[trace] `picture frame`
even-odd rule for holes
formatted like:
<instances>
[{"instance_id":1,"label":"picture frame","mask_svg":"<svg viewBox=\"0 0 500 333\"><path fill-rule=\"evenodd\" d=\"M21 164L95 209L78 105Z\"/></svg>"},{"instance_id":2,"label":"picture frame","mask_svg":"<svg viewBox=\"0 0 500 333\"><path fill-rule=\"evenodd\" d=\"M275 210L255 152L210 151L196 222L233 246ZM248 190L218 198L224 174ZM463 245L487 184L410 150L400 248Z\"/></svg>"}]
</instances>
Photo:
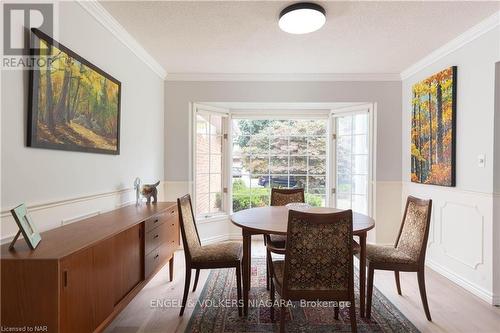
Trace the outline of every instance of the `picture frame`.
<instances>
[{"instance_id":1,"label":"picture frame","mask_svg":"<svg viewBox=\"0 0 500 333\"><path fill-rule=\"evenodd\" d=\"M457 114L457 66L450 66L425 78L412 85L411 113L411 181L415 183L451 187L456 186L456 162Z\"/></svg>"},{"instance_id":2,"label":"picture frame","mask_svg":"<svg viewBox=\"0 0 500 333\"><path fill-rule=\"evenodd\" d=\"M37 247L41 240L41 237L36 228L32 220L30 215L28 214L26 205L24 203L10 210L19 228L19 230L9 247L9 250L13 248L16 241L21 233L23 236L29 247L33 250Z\"/></svg>"},{"instance_id":3,"label":"picture frame","mask_svg":"<svg viewBox=\"0 0 500 333\"><path fill-rule=\"evenodd\" d=\"M30 67L29 80L27 146L30 147L96 153L120 155L121 84L121 82L92 63L36 28L32 28L30 53L33 58L38 60L35 66Z\"/></svg>"}]
</instances>

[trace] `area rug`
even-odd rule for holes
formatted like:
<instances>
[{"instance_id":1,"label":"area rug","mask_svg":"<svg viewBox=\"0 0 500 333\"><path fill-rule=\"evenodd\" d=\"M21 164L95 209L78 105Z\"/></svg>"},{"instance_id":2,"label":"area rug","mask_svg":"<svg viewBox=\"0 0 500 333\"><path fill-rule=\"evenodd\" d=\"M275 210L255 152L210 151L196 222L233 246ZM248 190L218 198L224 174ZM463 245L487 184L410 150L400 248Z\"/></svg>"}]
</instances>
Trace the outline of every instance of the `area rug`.
<instances>
[{"instance_id":1,"label":"area rug","mask_svg":"<svg viewBox=\"0 0 500 333\"><path fill-rule=\"evenodd\" d=\"M276 332L278 328L278 321L273 323L270 318L269 301L269 293L266 289L265 272L265 258L253 258L252 260L250 300L255 303L249 309L247 317L239 317L237 308L233 304L237 298L235 273L235 269L220 269L211 271L185 331L196 333ZM334 307L318 306L302 306L299 302L295 302L287 309L286 332L350 332L349 312L347 307L340 310L339 320L334 320ZM401 332L410 333L419 331L390 301L375 288L373 292L372 315L370 320L359 317L359 291L356 287L356 301L357 323L358 332ZM279 319L279 308L275 307L275 318ZM355 285L358 286L357 277Z\"/></svg>"}]
</instances>

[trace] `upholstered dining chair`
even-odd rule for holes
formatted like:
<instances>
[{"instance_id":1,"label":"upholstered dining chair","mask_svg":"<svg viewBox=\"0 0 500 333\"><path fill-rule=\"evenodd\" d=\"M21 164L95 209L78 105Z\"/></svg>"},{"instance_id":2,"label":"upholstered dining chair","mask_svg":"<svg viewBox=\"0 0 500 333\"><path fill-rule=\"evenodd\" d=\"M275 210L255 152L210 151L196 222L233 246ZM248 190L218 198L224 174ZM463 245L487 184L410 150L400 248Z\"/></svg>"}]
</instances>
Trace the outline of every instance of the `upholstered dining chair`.
<instances>
[{"instance_id":1,"label":"upholstered dining chair","mask_svg":"<svg viewBox=\"0 0 500 333\"><path fill-rule=\"evenodd\" d=\"M273 247L271 242L267 242L267 249L272 252L284 255L284 260L271 261L270 268L272 277L271 288L271 303L275 303L275 290L284 302L301 300L322 301L350 301L349 314L352 332L356 332L356 322L354 292L353 259L352 246L352 211L350 210L327 214L317 214L291 210L289 212L286 249ZM280 333L285 331L286 308L282 307L280 313ZM271 307L271 317L274 321L274 307ZM335 318L338 319L338 307L335 307Z\"/></svg>"},{"instance_id":2,"label":"upholstered dining chair","mask_svg":"<svg viewBox=\"0 0 500 333\"><path fill-rule=\"evenodd\" d=\"M368 244L366 253L367 259L368 275L367 294L367 304L366 317L370 319L373 288L374 272L375 269L384 270L390 270L394 271L397 290L398 294L401 295L401 290L399 274L400 271L411 272L417 272L419 288L421 298L427 319L431 322L431 317L428 305L425 284L424 267L426 250L430 224L432 204L432 200L424 200L409 196L407 200L405 211L401 226L394 246L384 246Z\"/></svg>"},{"instance_id":3,"label":"upholstered dining chair","mask_svg":"<svg viewBox=\"0 0 500 333\"><path fill-rule=\"evenodd\" d=\"M180 226L184 249L186 268L186 277L180 316L183 315L189 291L191 278L191 273L192 269L196 270L193 293L196 289L199 277L200 269L235 268L236 272L238 307L238 312L241 317L242 311L240 304L242 303L241 267L242 261L242 244L239 242L226 242L202 246L199 237L193 213L190 195L186 195L177 199L179 215Z\"/></svg>"},{"instance_id":4,"label":"upholstered dining chair","mask_svg":"<svg viewBox=\"0 0 500 333\"><path fill-rule=\"evenodd\" d=\"M295 203L304 203L305 199L304 188L271 188L271 199L270 206L284 206L288 204ZM286 236L282 235L268 235L271 237L266 237L264 234L264 244L266 245L268 239L272 246L276 248L285 248ZM269 251L266 251L266 287L268 291L269 289L271 277L269 267L270 255Z\"/></svg>"}]
</instances>

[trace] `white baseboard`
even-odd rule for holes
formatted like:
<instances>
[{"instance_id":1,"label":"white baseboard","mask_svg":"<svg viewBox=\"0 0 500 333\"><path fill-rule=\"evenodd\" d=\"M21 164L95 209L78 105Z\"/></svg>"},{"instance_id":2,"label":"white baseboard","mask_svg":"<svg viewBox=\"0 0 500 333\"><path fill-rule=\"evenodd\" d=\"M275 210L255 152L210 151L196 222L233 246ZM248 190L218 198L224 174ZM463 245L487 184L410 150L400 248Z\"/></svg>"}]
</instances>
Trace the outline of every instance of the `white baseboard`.
<instances>
[{"instance_id":1,"label":"white baseboard","mask_svg":"<svg viewBox=\"0 0 500 333\"><path fill-rule=\"evenodd\" d=\"M432 260L426 259L426 266L427 266L445 277L459 286L470 292L488 303L492 305L499 305L500 298L499 296L495 296L490 292L465 279L446 268L443 267Z\"/></svg>"}]
</instances>

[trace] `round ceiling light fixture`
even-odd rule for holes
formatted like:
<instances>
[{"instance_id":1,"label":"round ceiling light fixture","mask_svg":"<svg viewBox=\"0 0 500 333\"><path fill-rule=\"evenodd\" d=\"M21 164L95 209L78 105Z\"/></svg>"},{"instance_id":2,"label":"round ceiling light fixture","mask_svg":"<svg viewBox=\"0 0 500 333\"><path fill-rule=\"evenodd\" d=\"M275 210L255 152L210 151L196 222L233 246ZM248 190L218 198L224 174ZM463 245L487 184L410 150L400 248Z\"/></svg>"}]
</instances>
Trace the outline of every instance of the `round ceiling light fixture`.
<instances>
[{"instance_id":1,"label":"round ceiling light fixture","mask_svg":"<svg viewBox=\"0 0 500 333\"><path fill-rule=\"evenodd\" d=\"M305 2L290 5L281 11L279 18L279 27L284 31L293 34L304 34L316 31L324 25L326 21L326 17L324 8L317 4Z\"/></svg>"}]
</instances>

